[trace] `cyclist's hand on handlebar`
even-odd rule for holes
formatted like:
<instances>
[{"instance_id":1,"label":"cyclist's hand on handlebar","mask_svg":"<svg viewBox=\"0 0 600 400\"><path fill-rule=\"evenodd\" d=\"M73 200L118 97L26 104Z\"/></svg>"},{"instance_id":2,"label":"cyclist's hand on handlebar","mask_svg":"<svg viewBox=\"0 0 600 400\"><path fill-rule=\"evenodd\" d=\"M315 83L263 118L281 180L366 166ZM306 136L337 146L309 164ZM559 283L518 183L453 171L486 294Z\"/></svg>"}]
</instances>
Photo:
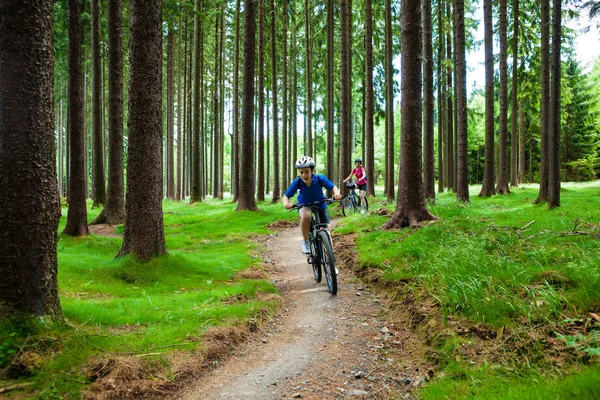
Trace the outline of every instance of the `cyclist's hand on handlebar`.
<instances>
[{"instance_id":1,"label":"cyclist's hand on handlebar","mask_svg":"<svg viewBox=\"0 0 600 400\"><path fill-rule=\"evenodd\" d=\"M285 204L285 208L288 209L292 209L294 206L295 205L289 202Z\"/></svg>"},{"instance_id":2,"label":"cyclist's hand on handlebar","mask_svg":"<svg viewBox=\"0 0 600 400\"><path fill-rule=\"evenodd\" d=\"M334 200L341 200L342 198L341 194L337 194L333 196Z\"/></svg>"}]
</instances>

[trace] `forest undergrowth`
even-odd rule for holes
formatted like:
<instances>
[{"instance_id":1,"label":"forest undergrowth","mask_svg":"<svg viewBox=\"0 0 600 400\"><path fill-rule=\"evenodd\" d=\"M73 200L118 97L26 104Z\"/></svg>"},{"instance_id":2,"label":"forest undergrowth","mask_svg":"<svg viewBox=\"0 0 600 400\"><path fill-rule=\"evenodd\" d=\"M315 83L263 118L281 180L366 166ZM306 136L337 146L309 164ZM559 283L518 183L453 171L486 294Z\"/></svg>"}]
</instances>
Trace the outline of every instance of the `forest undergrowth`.
<instances>
[{"instance_id":1,"label":"forest undergrowth","mask_svg":"<svg viewBox=\"0 0 600 400\"><path fill-rule=\"evenodd\" d=\"M409 310L410 319L394 322L408 324L426 348L427 361L436 372L418 393L420 398L600 398L600 356L600 213L600 182L562 185L562 207L549 211L544 204L532 205L538 191L535 185L513 188L509 195L478 198L479 186L471 187L471 205L458 204L453 193L440 194L427 208L440 219L413 229L387 231L380 229L396 206L385 202L383 195L370 199L370 214L350 216L337 223L334 240L351 245L336 248L337 255L367 283L393 300L386 317L392 322L400 309ZM142 264L128 257L114 258L121 246L123 226L95 228L89 237L72 238L61 234L67 210L63 208L58 241L60 299L67 323L56 327L40 324L23 326L7 320L0 323L0 398L76 399L93 397L110 385L127 387L129 398L171 391L188 372L206 368L254 330L278 308L278 292L263 269L261 239L272 233L271 228L297 219L278 204L259 203L260 212L234 212L235 205L230 199L193 204L164 201L165 233L169 255ZM88 216L91 221L101 211L90 206Z\"/></svg>"},{"instance_id":2,"label":"forest undergrowth","mask_svg":"<svg viewBox=\"0 0 600 400\"><path fill-rule=\"evenodd\" d=\"M411 317L408 322L427 347L428 361L435 366L436 374L418 395L425 399L451 398L528 399L563 398L600 398L600 320L598 316L600 309L600 183L563 184L560 208L549 210L545 204L533 205L538 192L537 184L513 189L510 194L485 198L477 197L480 187L471 186L471 205L458 204L453 193L440 194L427 208L441 220L427 223L413 230L384 231L380 228L392 212L391 205L374 201L370 218L353 218L337 226L336 233L353 236L357 251L344 256L358 275L394 297L390 318L396 309L408 309Z\"/></svg>"}]
</instances>

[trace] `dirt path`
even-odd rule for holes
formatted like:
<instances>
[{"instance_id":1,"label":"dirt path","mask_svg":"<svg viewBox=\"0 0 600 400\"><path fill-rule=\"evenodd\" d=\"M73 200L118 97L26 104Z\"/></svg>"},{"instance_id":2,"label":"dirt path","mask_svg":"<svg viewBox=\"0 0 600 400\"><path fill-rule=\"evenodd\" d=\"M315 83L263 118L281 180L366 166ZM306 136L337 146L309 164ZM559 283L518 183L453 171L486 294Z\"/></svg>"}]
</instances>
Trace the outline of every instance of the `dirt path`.
<instances>
[{"instance_id":1,"label":"dirt path","mask_svg":"<svg viewBox=\"0 0 600 400\"><path fill-rule=\"evenodd\" d=\"M266 262L270 265L268 271L276 285L281 289L283 301L280 313L261 329L261 335L243 346L226 362L219 365L213 372L186 390L177 398L181 400L204 399L266 399L289 398L322 399L361 398L412 398L410 391L421 383L418 370L397 358L404 340L402 331L384 319L385 301L371 292L338 263L340 271L338 296L332 296L328 293L325 280L319 284L314 281L311 270L300 250L301 237L297 228L288 228L272 236L267 242Z\"/></svg>"}]
</instances>

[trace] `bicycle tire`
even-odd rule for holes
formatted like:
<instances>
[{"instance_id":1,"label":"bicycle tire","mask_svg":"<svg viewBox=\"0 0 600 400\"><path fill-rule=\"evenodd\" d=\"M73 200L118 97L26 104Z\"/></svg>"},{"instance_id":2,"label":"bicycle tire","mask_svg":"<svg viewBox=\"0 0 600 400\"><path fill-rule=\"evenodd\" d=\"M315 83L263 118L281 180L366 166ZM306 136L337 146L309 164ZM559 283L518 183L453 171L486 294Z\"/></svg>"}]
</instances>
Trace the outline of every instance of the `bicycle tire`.
<instances>
[{"instance_id":1,"label":"bicycle tire","mask_svg":"<svg viewBox=\"0 0 600 400\"><path fill-rule=\"evenodd\" d=\"M336 295L337 291L337 277L335 267L335 263L334 256L331 239L327 231L320 231L318 234L320 239L322 252L321 253L322 259L323 269L328 287L329 292L333 295Z\"/></svg>"},{"instance_id":2,"label":"bicycle tire","mask_svg":"<svg viewBox=\"0 0 600 400\"><path fill-rule=\"evenodd\" d=\"M355 209L354 203L352 198L351 197L347 197L343 200L342 205L342 212L344 216L347 216L350 212L350 211Z\"/></svg>"},{"instance_id":3,"label":"bicycle tire","mask_svg":"<svg viewBox=\"0 0 600 400\"><path fill-rule=\"evenodd\" d=\"M320 259L321 257L316 246L316 240L311 240L310 244L311 252L311 256L313 275L316 282L319 283L321 282L322 278L321 260Z\"/></svg>"}]
</instances>

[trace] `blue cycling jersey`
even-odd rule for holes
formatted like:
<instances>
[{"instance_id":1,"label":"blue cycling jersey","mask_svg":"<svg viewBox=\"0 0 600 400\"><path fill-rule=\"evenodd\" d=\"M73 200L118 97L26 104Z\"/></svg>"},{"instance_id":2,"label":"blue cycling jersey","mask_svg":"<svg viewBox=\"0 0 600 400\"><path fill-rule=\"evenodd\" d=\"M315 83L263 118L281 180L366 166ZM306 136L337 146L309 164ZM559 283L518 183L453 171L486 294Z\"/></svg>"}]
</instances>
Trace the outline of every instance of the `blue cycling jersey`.
<instances>
[{"instance_id":1,"label":"blue cycling jersey","mask_svg":"<svg viewBox=\"0 0 600 400\"><path fill-rule=\"evenodd\" d=\"M296 178L285 192L285 195L289 198L291 198L298 193L298 204L314 203L326 198L323 192L323 188L330 190L333 190L334 185L328 178L323 175L312 174L312 182L309 188L300 177ZM317 207L322 208L327 208L327 203L323 202Z\"/></svg>"}]
</instances>

